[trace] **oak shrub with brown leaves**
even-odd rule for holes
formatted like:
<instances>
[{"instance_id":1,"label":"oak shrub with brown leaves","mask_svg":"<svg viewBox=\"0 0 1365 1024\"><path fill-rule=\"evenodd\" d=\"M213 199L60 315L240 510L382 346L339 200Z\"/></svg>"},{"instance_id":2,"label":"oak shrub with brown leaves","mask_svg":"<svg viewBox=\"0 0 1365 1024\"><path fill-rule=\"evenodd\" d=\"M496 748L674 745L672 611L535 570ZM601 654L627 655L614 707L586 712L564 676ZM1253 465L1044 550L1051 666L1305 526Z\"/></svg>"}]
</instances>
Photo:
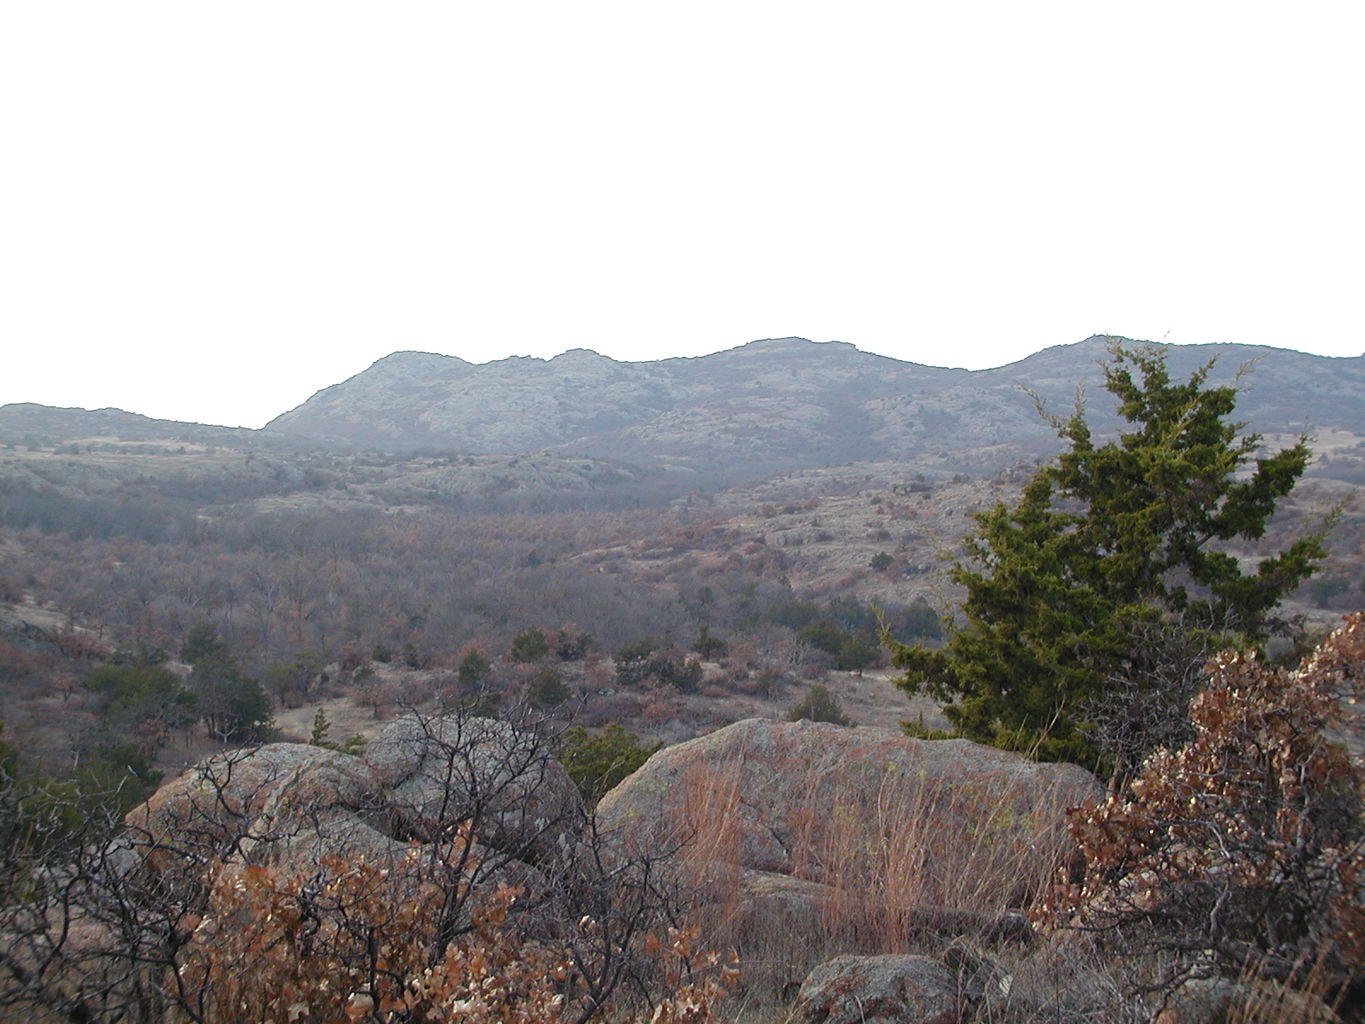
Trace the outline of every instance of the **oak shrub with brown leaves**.
<instances>
[{"instance_id":1,"label":"oak shrub with brown leaves","mask_svg":"<svg viewBox=\"0 0 1365 1024\"><path fill-rule=\"evenodd\" d=\"M1189 976L1253 974L1298 984L1311 972L1339 993L1365 986L1365 765L1338 740L1336 731L1365 685L1365 613L1354 613L1293 670L1268 667L1252 654L1226 652L1212 661L1210 682L1191 705L1192 741L1149 756L1127 791L1110 794L1101 804L1072 811L1071 829L1084 859L1084 869L1059 882L1039 916L1048 924L1081 928L1161 955L1167 968L1158 984L1172 985Z\"/></svg>"},{"instance_id":2,"label":"oak shrub with brown leaves","mask_svg":"<svg viewBox=\"0 0 1365 1024\"><path fill-rule=\"evenodd\" d=\"M513 911L523 892L504 884L471 904L467 930L447 944L436 934L448 893L449 865L433 865L414 848L403 861L380 867L362 860L327 858L314 868L287 870L262 866L241 866L219 873L203 917L195 922L188 953L178 968L179 1002L195 1020L215 1024L243 1021L351 1024L357 1021L483 1024L540 1024L583 1021L615 1015L618 1008L599 1000L584 979L611 967L604 962L586 963L572 951L584 947L530 936ZM675 928L641 937L642 946L657 964L663 995L648 1013L651 1024L706 1024L735 973L715 955L696 956L691 929ZM561 927L591 932L597 924L587 916Z\"/></svg>"},{"instance_id":3,"label":"oak shrub with brown leaves","mask_svg":"<svg viewBox=\"0 0 1365 1024\"><path fill-rule=\"evenodd\" d=\"M489 721L458 705L437 716L414 715L400 723L398 753L436 788L378 792L349 756L284 744L210 757L123 821L108 801L103 815L66 814L67 807L42 807L63 829L37 819L14 785L0 784L0 1019L77 1024L222 1024L247 1021L286 1024L445 1024L579 1024L647 1018L654 1024L707 1024L733 975L732 966L696 950L669 853L622 850L577 800L535 800L559 770L536 718Z\"/></svg>"}]
</instances>

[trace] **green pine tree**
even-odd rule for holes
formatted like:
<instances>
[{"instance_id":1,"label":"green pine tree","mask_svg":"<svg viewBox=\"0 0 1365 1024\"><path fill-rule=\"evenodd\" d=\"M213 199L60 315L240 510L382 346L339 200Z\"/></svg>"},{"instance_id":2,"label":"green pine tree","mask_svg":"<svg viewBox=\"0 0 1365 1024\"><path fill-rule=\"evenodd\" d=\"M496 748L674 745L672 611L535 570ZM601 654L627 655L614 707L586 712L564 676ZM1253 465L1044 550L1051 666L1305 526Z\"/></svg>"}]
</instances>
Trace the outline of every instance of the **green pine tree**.
<instances>
[{"instance_id":1,"label":"green pine tree","mask_svg":"<svg viewBox=\"0 0 1365 1024\"><path fill-rule=\"evenodd\" d=\"M323 707L319 704L316 711L308 744L315 746L326 746L331 724Z\"/></svg>"},{"instance_id":2,"label":"green pine tree","mask_svg":"<svg viewBox=\"0 0 1365 1024\"><path fill-rule=\"evenodd\" d=\"M1162 349L1114 347L1104 380L1129 427L1114 440L1096 445L1081 408L1054 424L1070 449L1036 473L1012 507L1002 503L976 516L977 530L967 541L967 559L953 567L952 578L967 589L961 621L950 624L946 648L934 650L890 642L902 689L947 701L946 714L959 731L972 739L1096 767L1116 768L1090 729L1089 712L1119 679L1150 687L1191 674L1181 658L1221 643L1260 644L1278 626L1273 614L1282 597L1310 575L1324 555L1323 531L1305 536L1246 570L1222 542L1260 539L1277 502L1291 491L1311 457L1306 439L1273 455L1262 454L1259 434L1239 435L1240 425L1227 421L1236 404L1237 387L1208 385L1210 362L1182 383L1170 380Z\"/></svg>"}]
</instances>

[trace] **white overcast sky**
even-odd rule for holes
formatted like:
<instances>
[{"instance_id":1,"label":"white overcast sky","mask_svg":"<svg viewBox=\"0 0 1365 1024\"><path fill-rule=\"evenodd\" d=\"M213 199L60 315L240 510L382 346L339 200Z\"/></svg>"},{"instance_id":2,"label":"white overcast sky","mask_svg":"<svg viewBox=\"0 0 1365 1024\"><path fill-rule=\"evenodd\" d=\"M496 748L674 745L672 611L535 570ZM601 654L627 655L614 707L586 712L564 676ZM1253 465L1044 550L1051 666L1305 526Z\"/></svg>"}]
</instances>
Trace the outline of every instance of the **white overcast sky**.
<instances>
[{"instance_id":1,"label":"white overcast sky","mask_svg":"<svg viewBox=\"0 0 1365 1024\"><path fill-rule=\"evenodd\" d=\"M1101 332L1182 343L1234 341L1348 356L1365 352L1360 303L1365 272L1365 4L1354 2L907 2L456 2L18 0L0 6L0 401L122 408L154 416L256 426L397 349L427 350L478 361L588 347L621 360L704 354L759 338L797 335L926 363L984 368Z\"/></svg>"}]
</instances>

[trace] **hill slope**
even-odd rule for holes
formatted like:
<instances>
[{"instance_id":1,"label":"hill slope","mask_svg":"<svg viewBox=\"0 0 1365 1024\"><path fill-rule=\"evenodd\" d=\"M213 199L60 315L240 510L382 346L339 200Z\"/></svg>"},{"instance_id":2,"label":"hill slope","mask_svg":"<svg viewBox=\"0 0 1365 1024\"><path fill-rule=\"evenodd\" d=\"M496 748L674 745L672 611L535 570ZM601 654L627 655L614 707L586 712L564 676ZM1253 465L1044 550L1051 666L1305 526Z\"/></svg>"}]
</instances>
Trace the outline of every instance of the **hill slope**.
<instances>
[{"instance_id":1,"label":"hill slope","mask_svg":"<svg viewBox=\"0 0 1365 1024\"><path fill-rule=\"evenodd\" d=\"M784 472L888 459L936 476L964 473L979 477L1056 451L1058 439L1036 408L1035 397L1054 413L1067 413L1081 388L1093 401L1086 415L1100 433L1115 425L1112 403L1102 388L1100 366L1113 339L1097 336L1076 344L1052 347L1008 366L976 371L920 365L867 353L845 343L816 343L794 338L759 341L708 356L625 363L579 348L547 360L517 357L481 364L429 353L395 352L354 377L328 388L258 431L155 420L116 410L84 411L15 404L0 408L0 443L51 445L96 440L174 445L198 444L282 452L301 449L514 458L530 454L564 464L564 472L580 473L573 461L584 456L609 462L616 478L649 480L649 498L758 480ZM1319 472L1365 483L1365 357L1331 358L1278 349L1233 345L1170 347L1170 371L1180 377L1215 359L1214 380L1231 380L1249 363L1238 408L1251 429L1276 439L1308 431L1318 434Z\"/></svg>"},{"instance_id":2,"label":"hill slope","mask_svg":"<svg viewBox=\"0 0 1365 1024\"><path fill-rule=\"evenodd\" d=\"M580 348L548 360L517 357L476 366L452 357L397 352L269 423L262 433L303 442L402 450L455 451L476 454L552 451L676 463L730 480L875 457L911 461L927 468L982 472L1053 450L1056 438L1035 409L1034 395L1058 412L1070 410L1079 381L1093 394L1100 390L1100 366L1111 338L1095 337L1074 345L1051 348L1008 366L980 371L925 366L862 352L850 345L790 339L760 341L705 357L626 364ZM1335 359L1276 349L1224 345L1171 348L1172 373L1180 375L1216 358L1215 378L1230 379L1247 362L1256 362L1240 407L1253 428L1267 434L1295 433L1307 427L1365 435L1365 358ZM1106 408L1096 408L1097 426L1113 420Z\"/></svg>"}]
</instances>

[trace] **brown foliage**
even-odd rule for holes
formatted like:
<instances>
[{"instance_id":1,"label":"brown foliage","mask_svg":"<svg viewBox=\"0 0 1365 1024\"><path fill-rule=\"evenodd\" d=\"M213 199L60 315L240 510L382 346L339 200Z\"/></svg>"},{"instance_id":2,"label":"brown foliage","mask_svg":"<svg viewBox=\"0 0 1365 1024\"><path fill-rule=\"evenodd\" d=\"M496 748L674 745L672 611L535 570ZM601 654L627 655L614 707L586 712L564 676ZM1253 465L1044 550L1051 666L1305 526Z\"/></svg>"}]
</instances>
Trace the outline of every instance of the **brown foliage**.
<instances>
[{"instance_id":1,"label":"brown foliage","mask_svg":"<svg viewBox=\"0 0 1365 1024\"><path fill-rule=\"evenodd\" d=\"M462 1010L473 1020L523 1021L548 1018L556 1005L551 980L561 968L528 949L518 949L500 929L516 894L500 887L474 917L474 930L441 953L434 951L434 927L444 904L443 876L432 877L415 847L403 863L382 869L365 862L326 857L315 869L286 871L257 865L237 865L221 872L212 889L204 916L193 927L189 953L176 973L187 998L203 1021L274 1020L340 1022L365 1018L431 1021ZM517 961L526 971L514 977L506 968Z\"/></svg>"},{"instance_id":2,"label":"brown foliage","mask_svg":"<svg viewBox=\"0 0 1365 1024\"><path fill-rule=\"evenodd\" d=\"M44 1020L154 1022L169 1020L317 1022L388 1021L583 1022L649 1007L660 1021L706 1021L726 975L715 958L694 956L671 872L660 855L633 855L612 846L575 799L561 805L535 799L556 769L534 721L491 723L457 710L441 720L416 718L372 776L355 759L311 747L276 745L214 757L172 784L118 825L105 801L86 814L80 793L59 789L36 803L0 771L0 1016L15 1020L41 1009ZM440 780L434 807L421 787L381 789L377 778L416 773L423 780Z\"/></svg>"},{"instance_id":3,"label":"brown foliage","mask_svg":"<svg viewBox=\"0 0 1365 1024\"><path fill-rule=\"evenodd\" d=\"M1244 971L1293 980L1315 963L1340 985L1365 981L1365 822L1361 822L1365 767L1331 736L1365 685L1365 613L1356 613L1292 670L1270 669L1249 653L1223 653L1212 662L1210 683L1191 705L1192 740L1177 749L1160 751L1148 758L1126 793L1112 793L1102 804L1073 811L1071 828L1085 858L1082 876L1058 884L1042 917L1053 922L1136 940L1141 946L1174 954L1178 972Z\"/></svg>"},{"instance_id":4,"label":"brown foliage","mask_svg":"<svg viewBox=\"0 0 1365 1024\"><path fill-rule=\"evenodd\" d=\"M219 874L203 917L195 924L186 958L177 973L182 999L205 1024L258 1020L344 1024L357 1020L427 1024L457 1020L471 1024L541 1024L558 1021L582 1022L612 1012L611 1005L598 1002L584 974L592 970L564 947L524 935L512 912L523 891L502 885L472 904L468 929L452 942L442 943L436 923L444 913L452 867L466 873L470 864L433 864L414 847L401 862L380 867L362 860L326 859L315 868L288 870L243 865ZM708 1022L731 974L713 955L699 962L717 969L695 978L691 932L673 929L664 940L647 935L643 946L661 967L670 994L655 1007L653 1021ZM590 932L596 923L584 916L576 925Z\"/></svg>"}]
</instances>

